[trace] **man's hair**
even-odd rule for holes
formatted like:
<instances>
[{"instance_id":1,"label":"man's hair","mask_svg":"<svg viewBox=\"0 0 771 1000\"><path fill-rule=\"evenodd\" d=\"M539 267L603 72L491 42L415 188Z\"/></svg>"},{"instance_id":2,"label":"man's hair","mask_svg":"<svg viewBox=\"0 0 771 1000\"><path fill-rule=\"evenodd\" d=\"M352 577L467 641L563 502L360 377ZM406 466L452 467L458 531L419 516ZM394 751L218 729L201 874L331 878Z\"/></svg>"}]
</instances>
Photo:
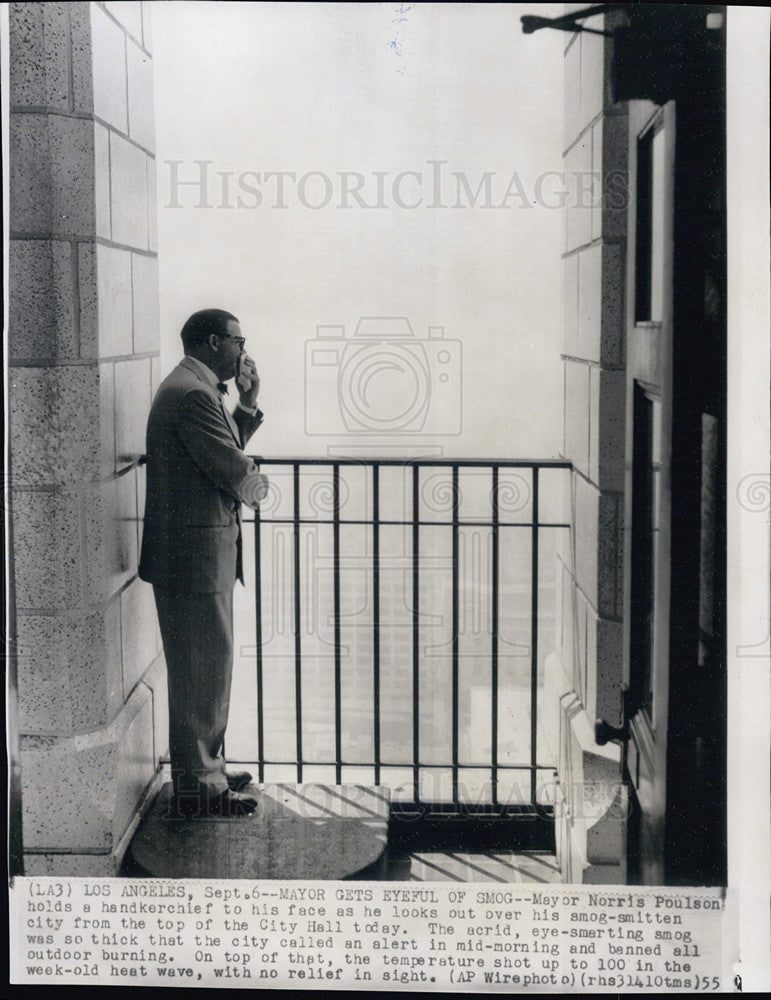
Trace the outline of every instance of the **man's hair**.
<instances>
[{"instance_id":1,"label":"man's hair","mask_svg":"<svg viewBox=\"0 0 771 1000\"><path fill-rule=\"evenodd\" d=\"M212 308L198 311L191 315L185 323L181 331L181 339L185 347L198 345L206 341L210 335L214 334L223 337L228 335L228 321L240 322L235 316L224 310Z\"/></svg>"}]
</instances>

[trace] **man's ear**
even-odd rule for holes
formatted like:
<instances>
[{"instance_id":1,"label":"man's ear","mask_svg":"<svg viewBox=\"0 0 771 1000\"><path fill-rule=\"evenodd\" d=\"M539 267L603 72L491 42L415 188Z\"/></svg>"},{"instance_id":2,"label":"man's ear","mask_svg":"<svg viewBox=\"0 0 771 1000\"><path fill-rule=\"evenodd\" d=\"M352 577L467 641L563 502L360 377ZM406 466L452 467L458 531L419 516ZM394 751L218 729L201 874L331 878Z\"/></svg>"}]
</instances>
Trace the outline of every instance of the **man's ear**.
<instances>
[{"instance_id":1,"label":"man's ear","mask_svg":"<svg viewBox=\"0 0 771 1000\"><path fill-rule=\"evenodd\" d=\"M216 352L218 350L219 340L216 334L210 334L208 341L209 346L211 350Z\"/></svg>"}]
</instances>

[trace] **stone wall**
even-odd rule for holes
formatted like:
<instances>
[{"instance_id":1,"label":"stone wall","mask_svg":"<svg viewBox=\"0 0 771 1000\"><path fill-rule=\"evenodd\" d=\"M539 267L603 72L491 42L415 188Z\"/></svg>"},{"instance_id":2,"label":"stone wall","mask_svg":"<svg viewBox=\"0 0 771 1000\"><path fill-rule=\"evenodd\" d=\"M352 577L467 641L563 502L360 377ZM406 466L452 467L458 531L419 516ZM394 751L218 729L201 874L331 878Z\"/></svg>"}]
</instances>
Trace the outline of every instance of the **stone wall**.
<instances>
[{"instance_id":1,"label":"stone wall","mask_svg":"<svg viewBox=\"0 0 771 1000\"><path fill-rule=\"evenodd\" d=\"M558 654L547 665L546 715L559 762L562 818L558 821L558 844L563 873L571 882L623 881L622 812L618 746L597 747L593 735L597 718L619 726L622 716L622 584L625 420L624 279L626 260L627 195L626 190L628 118L626 104L612 104L610 85L612 39L583 33L569 35L565 49L564 166L571 195L565 212L564 277L564 422L563 455L574 464L568 519L573 526L571 543L561 554L557 568L562 590L558 598ZM590 26L601 29L604 18L593 17Z\"/></svg>"},{"instance_id":2,"label":"stone wall","mask_svg":"<svg viewBox=\"0 0 771 1000\"><path fill-rule=\"evenodd\" d=\"M148 2L113 3L12 3L9 12L10 76L10 255L9 348L10 468L18 657L18 693L25 869L27 874L114 874L167 744L165 678L151 588L136 578L145 474L138 460L144 449L144 427L158 373L159 340L151 38Z\"/></svg>"}]
</instances>

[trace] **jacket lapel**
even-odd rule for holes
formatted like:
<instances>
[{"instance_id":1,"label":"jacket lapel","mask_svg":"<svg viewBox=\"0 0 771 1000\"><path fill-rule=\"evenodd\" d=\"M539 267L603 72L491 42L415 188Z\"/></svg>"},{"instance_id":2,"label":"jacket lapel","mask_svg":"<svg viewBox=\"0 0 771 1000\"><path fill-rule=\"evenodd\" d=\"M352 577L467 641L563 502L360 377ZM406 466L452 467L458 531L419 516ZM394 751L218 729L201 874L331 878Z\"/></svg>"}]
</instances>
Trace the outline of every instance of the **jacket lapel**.
<instances>
[{"instance_id":1,"label":"jacket lapel","mask_svg":"<svg viewBox=\"0 0 771 1000\"><path fill-rule=\"evenodd\" d=\"M225 405L224 399L216 389L220 398L220 405L229 427L234 438L239 447L241 447L241 440L239 431L234 419Z\"/></svg>"},{"instance_id":2,"label":"jacket lapel","mask_svg":"<svg viewBox=\"0 0 771 1000\"><path fill-rule=\"evenodd\" d=\"M194 364L187 364L187 358L183 358L180 362L180 366L191 372L193 374L217 396L224 419L235 441L239 448L241 447L241 436L237 425L225 405L223 396L216 387L212 387L202 376Z\"/></svg>"}]
</instances>

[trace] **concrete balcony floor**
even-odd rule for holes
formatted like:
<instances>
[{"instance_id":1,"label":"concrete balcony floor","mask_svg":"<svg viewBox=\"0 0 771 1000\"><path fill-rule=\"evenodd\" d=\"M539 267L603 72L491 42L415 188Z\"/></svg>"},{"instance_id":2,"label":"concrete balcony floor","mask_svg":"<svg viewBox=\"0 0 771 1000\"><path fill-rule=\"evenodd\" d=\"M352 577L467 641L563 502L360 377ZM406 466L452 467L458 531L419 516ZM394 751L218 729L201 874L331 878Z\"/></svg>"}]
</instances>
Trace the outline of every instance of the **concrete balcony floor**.
<instances>
[{"instance_id":1,"label":"concrete balcony floor","mask_svg":"<svg viewBox=\"0 0 771 1000\"><path fill-rule=\"evenodd\" d=\"M287 879L347 879L430 882L551 883L561 881L554 853L542 847L543 834L540 820L525 824L517 848L507 841L503 827L476 838L473 847L462 847L469 828L458 825L439 836L423 833L412 823L392 822L393 841L389 836L390 792L386 786L275 783L250 786L260 802L257 812L249 817L190 821L169 818L168 804L171 785L167 782L142 820L125 859L122 875L137 877Z\"/></svg>"}]
</instances>

